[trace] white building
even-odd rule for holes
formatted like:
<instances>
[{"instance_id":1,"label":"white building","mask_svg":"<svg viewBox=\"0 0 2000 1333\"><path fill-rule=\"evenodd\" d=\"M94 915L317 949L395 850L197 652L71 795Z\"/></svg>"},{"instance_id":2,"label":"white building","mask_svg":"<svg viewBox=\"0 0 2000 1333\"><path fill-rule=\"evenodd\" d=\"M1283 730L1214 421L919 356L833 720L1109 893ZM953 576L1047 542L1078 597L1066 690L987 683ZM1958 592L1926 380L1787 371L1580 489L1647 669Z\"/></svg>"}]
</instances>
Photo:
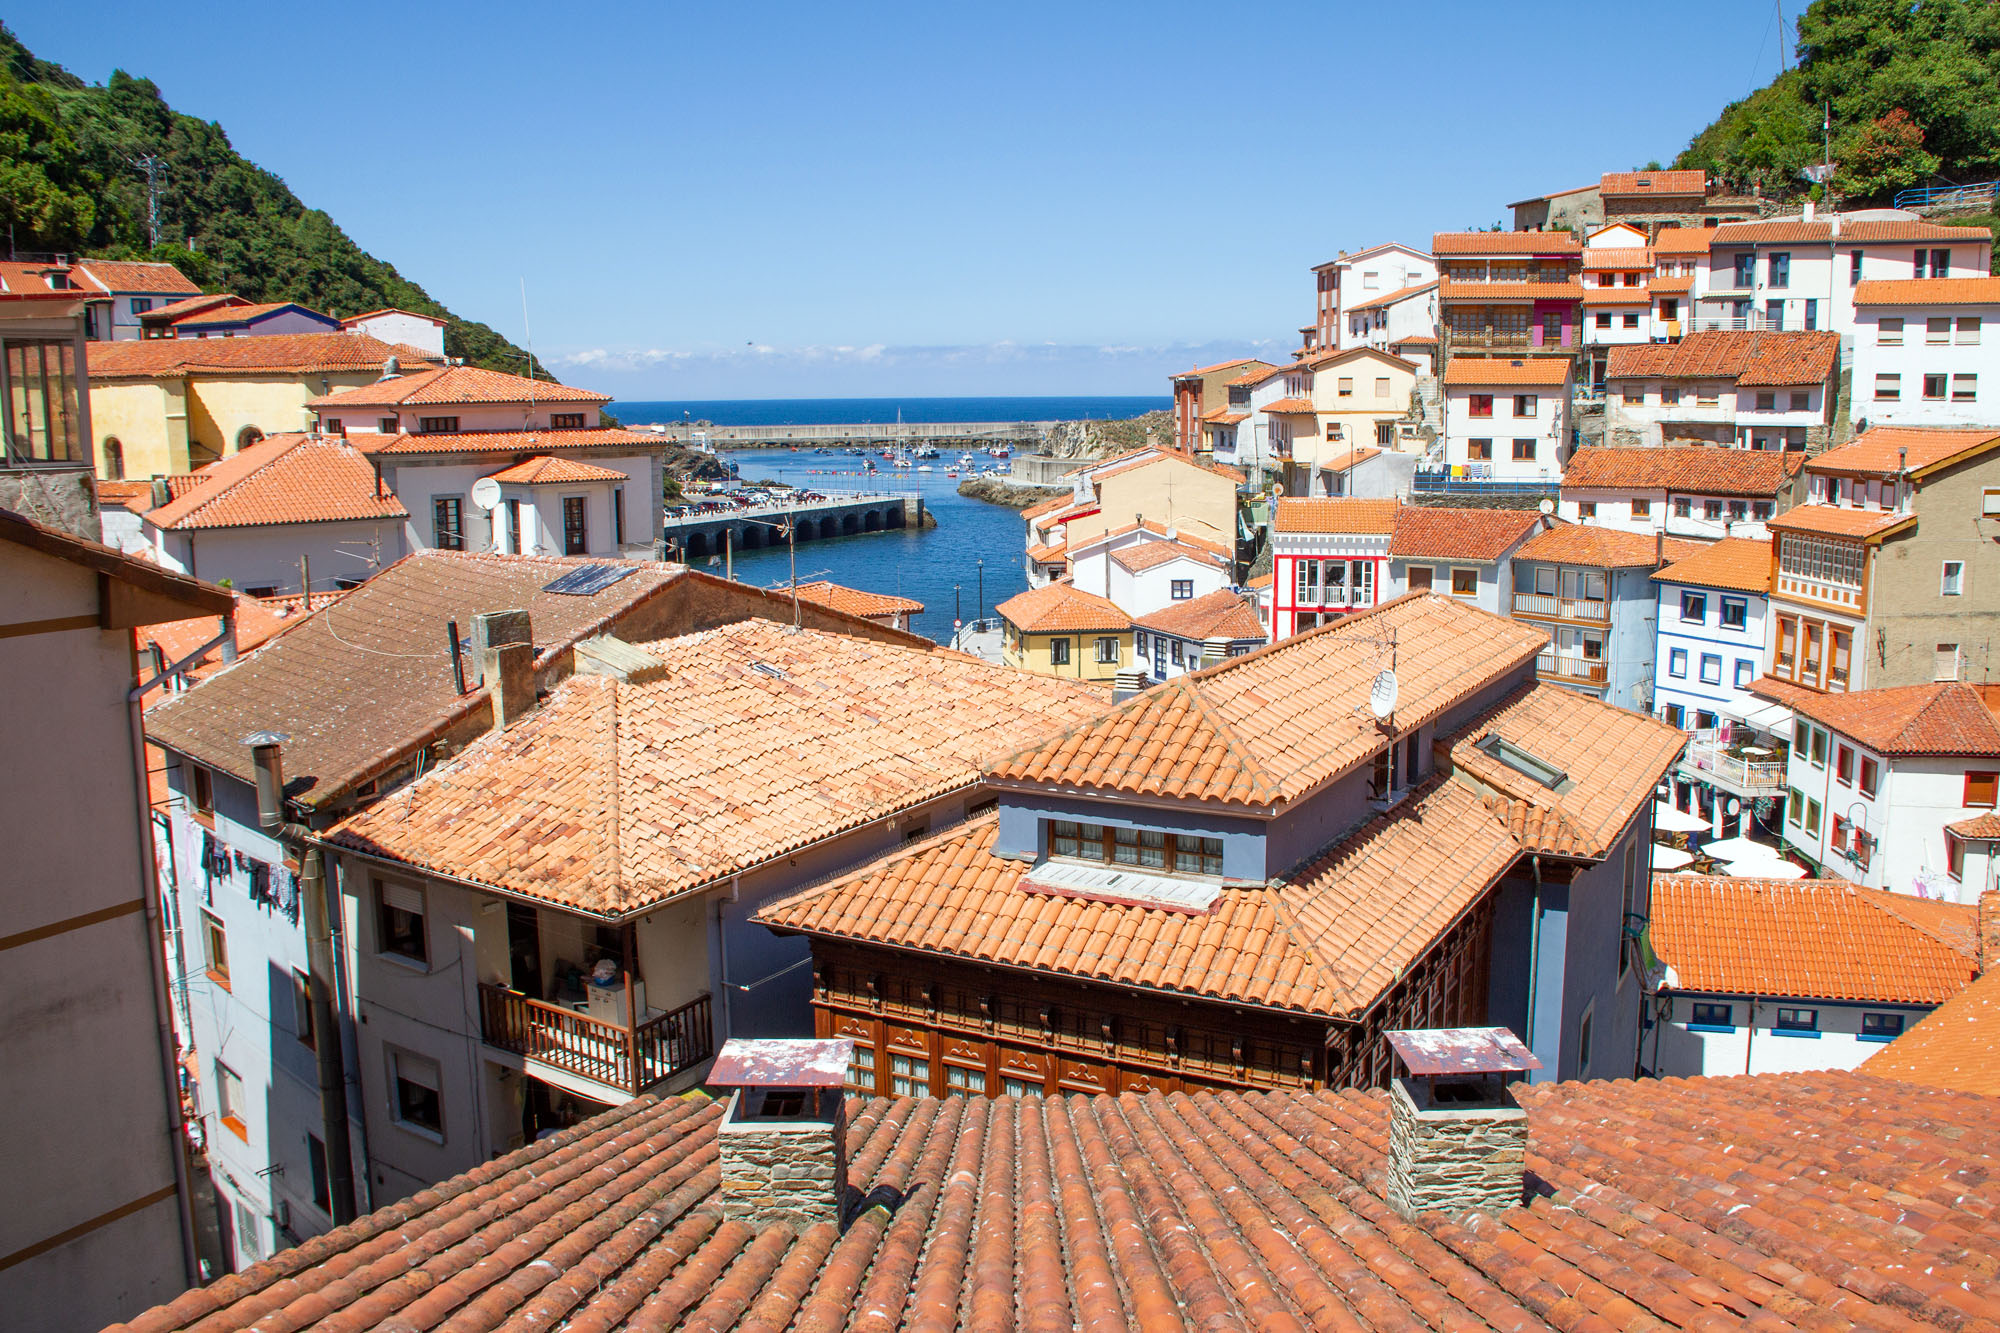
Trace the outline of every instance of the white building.
<instances>
[{"instance_id":1,"label":"white building","mask_svg":"<svg viewBox=\"0 0 2000 1333\"><path fill-rule=\"evenodd\" d=\"M1069 549L1072 583L1076 588L1107 598L1129 617L1135 618L1230 587L1233 558L1220 544L1170 526L1143 519L1137 523L1114 529Z\"/></svg>"},{"instance_id":2,"label":"white building","mask_svg":"<svg viewBox=\"0 0 2000 1333\"><path fill-rule=\"evenodd\" d=\"M1866 210L1843 214L1770 219L1719 226L1711 232L1708 265L1698 279L1696 325L1698 330L1852 330L1855 322L1854 292L1863 280L1954 277L1989 273L1993 238L1985 228L1943 226L1897 210Z\"/></svg>"},{"instance_id":3,"label":"white building","mask_svg":"<svg viewBox=\"0 0 2000 1333\"><path fill-rule=\"evenodd\" d=\"M1254 599L1227 587L1187 601L1179 601L1135 619L1135 661L1152 682L1161 682L1254 650L1268 639Z\"/></svg>"},{"instance_id":4,"label":"white building","mask_svg":"<svg viewBox=\"0 0 2000 1333\"><path fill-rule=\"evenodd\" d=\"M1654 341L1653 298L1650 286L1653 258L1644 230L1621 222L1600 228L1586 239L1582 259L1583 342L1588 351L1591 385L1602 386L1609 346Z\"/></svg>"},{"instance_id":5,"label":"white building","mask_svg":"<svg viewBox=\"0 0 2000 1333\"><path fill-rule=\"evenodd\" d=\"M1411 338L1437 336L1437 280L1434 278L1360 301L1347 310L1340 350L1369 347L1381 350Z\"/></svg>"},{"instance_id":6,"label":"white building","mask_svg":"<svg viewBox=\"0 0 2000 1333\"><path fill-rule=\"evenodd\" d=\"M1606 444L1643 446L1680 443L1727 444L1742 448L1797 449L1824 444L1833 418L1839 370L1840 336L1831 332L1704 331L1689 334L1677 343L1611 347L1606 367Z\"/></svg>"},{"instance_id":7,"label":"white building","mask_svg":"<svg viewBox=\"0 0 2000 1333\"><path fill-rule=\"evenodd\" d=\"M1701 731L1713 730L1725 721L1740 723L1771 709L1768 701L1749 692L1761 671L1767 625L1771 548L1769 539L1729 538L1720 540L1662 568L1652 576L1658 590L1657 645L1653 711L1674 726Z\"/></svg>"},{"instance_id":8,"label":"white building","mask_svg":"<svg viewBox=\"0 0 2000 1333\"><path fill-rule=\"evenodd\" d=\"M1388 595L1430 591L1465 600L1502 617L1511 613L1512 556L1527 540L1549 527L1552 520L1534 511L1513 509L1468 509L1409 505L1398 508L1388 546Z\"/></svg>"},{"instance_id":9,"label":"white building","mask_svg":"<svg viewBox=\"0 0 2000 1333\"><path fill-rule=\"evenodd\" d=\"M1444 374L1444 432L1442 462L1453 480L1560 483L1570 447L1570 404L1574 361L1568 357L1479 358L1460 356L1449 361Z\"/></svg>"},{"instance_id":10,"label":"white building","mask_svg":"<svg viewBox=\"0 0 2000 1333\"><path fill-rule=\"evenodd\" d=\"M1703 445L1655 447L1595 447L1578 450L1569 461L1562 484L1558 513L1567 521L1711 541L1728 536L1766 538L1765 522L1804 499L1804 453L1727 449Z\"/></svg>"},{"instance_id":11,"label":"white building","mask_svg":"<svg viewBox=\"0 0 2000 1333\"><path fill-rule=\"evenodd\" d=\"M1979 973L1973 906L1918 904L1837 880L1788 882L1703 876L1658 877L1653 880L1647 936L1662 966L1651 984L1641 1047L1641 1067L1662 1078L1853 1069L1966 986Z\"/></svg>"},{"instance_id":12,"label":"white building","mask_svg":"<svg viewBox=\"0 0 2000 1333\"><path fill-rule=\"evenodd\" d=\"M343 329L368 334L386 343L413 346L441 359L445 356L444 336L447 320L396 308L383 308L340 320Z\"/></svg>"},{"instance_id":13,"label":"white building","mask_svg":"<svg viewBox=\"0 0 2000 1333\"><path fill-rule=\"evenodd\" d=\"M1374 344L1367 337L1366 328L1374 323L1372 314L1360 333L1350 334L1348 314L1354 308L1437 281L1439 274L1432 254L1402 243L1388 242L1347 254L1315 267L1316 287L1315 323L1306 330L1307 351L1314 352Z\"/></svg>"},{"instance_id":14,"label":"white building","mask_svg":"<svg viewBox=\"0 0 2000 1333\"><path fill-rule=\"evenodd\" d=\"M1852 416L1868 424L1969 425L2000 422L2000 278L1983 275L1916 279L1869 279L1854 288Z\"/></svg>"},{"instance_id":15,"label":"white building","mask_svg":"<svg viewBox=\"0 0 2000 1333\"><path fill-rule=\"evenodd\" d=\"M1788 795L1784 836L1789 847L1829 873L1869 886L1924 898L1973 903L1984 884L1968 880L1952 826L1995 813L2000 789L2000 724L1978 688L1959 681L1824 694L1762 676L1754 692L1793 711L1795 722L1787 773Z\"/></svg>"},{"instance_id":16,"label":"white building","mask_svg":"<svg viewBox=\"0 0 2000 1333\"><path fill-rule=\"evenodd\" d=\"M169 263L88 259L74 262L66 276L67 285L86 295L88 338L106 341L136 340L142 336L142 315L200 293L200 287Z\"/></svg>"},{"instance_id":17,"label":"white building","mask_svg":"<svg viewBox=\"0 0 2000 1333\"><path fill-rule=\"evenodd\" d=\"M1389 585L1389 543L1400 506L1394 499L1282 498L1277 503L1270 527L1274 593L1270 625L1272 642L1282 640L1355 611L1368 609L1397 595Z\"/></svg>"}]
</instances>

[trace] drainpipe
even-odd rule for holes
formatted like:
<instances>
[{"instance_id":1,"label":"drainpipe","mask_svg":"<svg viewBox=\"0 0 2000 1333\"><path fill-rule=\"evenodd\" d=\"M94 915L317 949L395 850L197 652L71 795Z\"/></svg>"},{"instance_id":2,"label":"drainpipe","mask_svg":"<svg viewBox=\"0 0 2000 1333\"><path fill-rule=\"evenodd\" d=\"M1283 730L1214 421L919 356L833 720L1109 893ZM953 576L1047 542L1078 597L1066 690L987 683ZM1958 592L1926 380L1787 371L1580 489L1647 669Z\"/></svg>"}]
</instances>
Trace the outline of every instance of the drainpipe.
<instances>
[{"instance_id":1,"label":"drainpipe","mask_svg":"<svg viewBox=\"0 0 2000 1333\"><path fill-rule=\"evenodd\" d=\"M1539 853L1530 856L1532 874L1535 887L1531 916L1531 928L1527 1002L1524 1025L1525 1044L1532 1050L1535 1034L1535 1022L1538 997L1538 973L1543 881Z\"/></svg>"},{"instance_id":2,"label":"drainpipe","mask_svg":"<svg viewBox=\"0 0 2000 1333\"><path fill-rule=\"evenodd\" d=\"M1755 1025L1757 1004L1754 998L1746 996L1747 1011L1745 1064L1743 1072L1747 1075L1751 1073L1752 1055L1754 1044Z\"/></svg>"}]
</instances>

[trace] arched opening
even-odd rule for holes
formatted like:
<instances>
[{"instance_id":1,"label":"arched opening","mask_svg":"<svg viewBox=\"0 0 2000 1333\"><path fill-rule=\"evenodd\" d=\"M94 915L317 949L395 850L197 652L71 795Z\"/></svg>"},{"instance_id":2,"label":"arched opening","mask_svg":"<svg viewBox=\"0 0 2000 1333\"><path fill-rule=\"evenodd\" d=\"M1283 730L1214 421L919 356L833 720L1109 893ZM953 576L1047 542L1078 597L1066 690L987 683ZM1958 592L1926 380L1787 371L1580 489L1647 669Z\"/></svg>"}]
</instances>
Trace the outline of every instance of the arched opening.
<instances>
[{"instance_id":1,"label":"arched opening","mask_svg":"<svg viewBox=\"0 0 2000 1333\"><path fill-rule=\"evenodd\" d=\"M841 521L841 529L844 534L853 534L860 530L859 518L851 512L842 516Z\"/></svg>"},{"instance_id":2,"label":"arched opening","mask_svg":"<svg viewBox=\"0 0 2000 1333\"><path fill-rule=\"evenodd\" d=\"M800 542L812 540L818 536L816 523L809 519L793 519L792 523L794 534L793 540Z\"/></svg>"},{"instance_id":3,"label":"arched opening","mask_svg":"<svg viewBox=\"0 0 2000 1333\"><path fill-rule=\"evenodd\" d=\"M688 562L709 556L709 541L705 532L697 530L687 535L684 542L685 557Z\"/></svg>"},{"instance_id":4,"label":"arched opening","mask_svg":"<svg viewBox=\"0 0 2000 1333\"><path fill-rule=\"evenodd\" d=\"M902 508L898 506L887 511L886 520L886 526L891 529L902 528L905 524L905 517Z\"/></svg>"},{"instance_id":5,"label":"arched opening","mask_svg":"<svg viewBox=\"0 0 2000 1333\"><path fill-rule=\"evenodd\" d=\"M103 474L107 480L123 480L125 476L125 467L121 443L115 435L104 439L102 450L102 465Z\"/></svg>"},{"instance_id":6,"label":"arched opening","mask_svg":"<svg viewBox=\"0 0 2000 1333\"><path fill-rule=\"evenodd\" d=\"M236 438L235 451L238 452L255 445L264 439L264 433L258 428L253 425L246 426L239 431Z\"/></svg>"},{"instance_id":7,"label":"arched opening","mask_svg":"<svg viewBox=\"0 0 2000 1333\"><path fill-rule=\"evenodd\" d=\"M837 520L830 515L819 520L820 537L826 538L838 535L839 529Z\"/></svg>"},{"instance_id":8,"label":"arched opening","mask_svg":"<svg viewBox=\"0 0 2000 1333\"><path fill-rule=\"evenodd\" d=\"M863 527L865 531L870 532L880 531L883 525L881 514L871 510L864 516Z\"/></svg>"},{"instance_id":9,"label":"arched opening","mask_svg":"<svg viewBox=\"0 0 2000 1333\"><path fill-rule=\"evenodd\" d=\"M739 535L737 544L743 549L747 550L760 548L764 545L762 529L754 525L746 525Z\"/></svg>"}]
</instances>

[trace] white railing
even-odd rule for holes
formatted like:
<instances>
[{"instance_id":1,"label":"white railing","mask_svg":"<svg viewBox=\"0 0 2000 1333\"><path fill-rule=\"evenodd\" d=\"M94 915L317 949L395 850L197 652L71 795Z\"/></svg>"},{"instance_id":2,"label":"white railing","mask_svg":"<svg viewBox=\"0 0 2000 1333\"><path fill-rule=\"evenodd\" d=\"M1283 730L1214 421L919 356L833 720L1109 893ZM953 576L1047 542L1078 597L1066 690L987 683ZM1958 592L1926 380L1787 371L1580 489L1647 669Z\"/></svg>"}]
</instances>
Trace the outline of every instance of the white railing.
<instances>
[{"instance_id":1,"label":"white railing","mask_svg":"<svg viewBox=\"0 0 2000 1333\"><path fill-rule=\"evenodd\" d=\"M1515 613L1609 623L1609 602L1602 600L1592 600L1516 592L1513 597L1513 609Z\"/></svg>"},{"instance_id":2,"label":"white railing","mask_svg":"<svg viewBox=\"0 0 2000 1333\"><path fill-rule=\"evenodd\" d=\"M1711 732L1697 732L1687 747L1685 758L1688 765L1697 770L1710 773L1740 790L1780 790L1786 786L1786 760L1779 757L1756 759L1730 754L1726 745Z\"/></svg>"},{"instance_id":3,"label":"white railing","mask_svg":"<svg viewBox=\"0 0 2000 1333\"><path fill-rule=\"evenodd\" d=\"M1301 607L1369 607L1375 604L1376 599L1371 589L1354 589L1342 587L1301 589L1296 598L1296 604Z\"/></svg>"},{"instance_id":4,"label":"white railing","mask_svg":"<svg viewBox=\"0 0 2000 1333\"><path fill-rule=\"evenodd\" d=\"M1573 655L1544 652L1537 657L1537 671L1539 676L1599 684L1606 683L1609 665L1602 659L1591 659Z\"/></svg>"}]
</instances>

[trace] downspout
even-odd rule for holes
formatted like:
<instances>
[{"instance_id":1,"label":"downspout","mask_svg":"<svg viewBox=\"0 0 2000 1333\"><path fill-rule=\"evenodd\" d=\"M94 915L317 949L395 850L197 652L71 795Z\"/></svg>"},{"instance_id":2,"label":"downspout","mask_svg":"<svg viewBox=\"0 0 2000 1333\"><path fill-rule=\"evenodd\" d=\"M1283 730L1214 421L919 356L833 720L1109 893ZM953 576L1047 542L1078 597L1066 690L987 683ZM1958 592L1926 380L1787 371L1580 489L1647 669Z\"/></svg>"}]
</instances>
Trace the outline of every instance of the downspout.
<instances>
[{"instance_id":1,"label":"downspout","mask_svg":"<svg viewBox=\"0 0 2000 1333\"><path fill-rule=\"evenodd\" d=\"M1754 1040L1757 1004L1755 998L1746 996L1747 1010L1745 1066L1743 1071L1747 1076L1751 1071L1752 1055Z\"/></svg>"},{"instance_id":2,"label":"downspout","mask_svg":"<svg viewBox=\"0 0 2000 1333\"><path fill-rule=\"evenodd\" d=\"M1530 856L1532 874L1535 887L1531 916L1531 926L1527 1005L1525 1015L1524 1044L1533 1049L1538 992L1539 945L1542 914L1542 895L1543 881L1539 853Z\"/></svg>"}]
</instances>

